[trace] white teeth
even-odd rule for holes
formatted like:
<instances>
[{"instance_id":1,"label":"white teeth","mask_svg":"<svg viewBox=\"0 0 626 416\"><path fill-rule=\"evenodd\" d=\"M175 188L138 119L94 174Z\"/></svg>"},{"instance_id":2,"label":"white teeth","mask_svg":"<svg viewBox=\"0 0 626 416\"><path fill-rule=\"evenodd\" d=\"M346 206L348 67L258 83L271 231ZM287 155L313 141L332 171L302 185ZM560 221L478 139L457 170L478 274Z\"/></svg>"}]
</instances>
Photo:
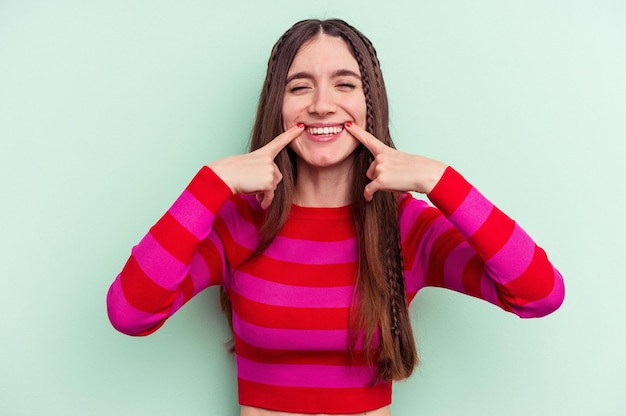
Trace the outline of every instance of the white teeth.
<instances>
[{"instance_id":1,"label":"white teeth","mask_svg":"<svg viewBox=\"0 0 626 416\"><path fill-rule=\"evenodd\" d=\"M337 126L333 127L325 127L321 128L312 127L307 129L307 132L311 134L318 135L330 135L339 133L343 130L343 126Z\"/></svg>"}]
</instances>

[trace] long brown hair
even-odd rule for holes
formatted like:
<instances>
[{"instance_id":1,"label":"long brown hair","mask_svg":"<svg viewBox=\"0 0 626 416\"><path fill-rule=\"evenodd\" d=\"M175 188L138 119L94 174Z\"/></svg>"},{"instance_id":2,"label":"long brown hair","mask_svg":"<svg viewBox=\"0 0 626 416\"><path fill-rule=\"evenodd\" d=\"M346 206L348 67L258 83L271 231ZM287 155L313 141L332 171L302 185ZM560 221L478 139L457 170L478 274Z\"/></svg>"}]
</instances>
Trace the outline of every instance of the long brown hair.
<instances>
[{"instance_id":1,"label":"long brown hair","mask_svg":"<svg viewBox=\"0 0 626 416\"><path fill-rule=\"evenodd\" d=\"M396 196L390 192L376 192L372 201L366 203L362 192L369 181L366 174L373 155L362 145L355 150L353 173L352 199L359 253L355 298L353 306L356 327L350 330L350 349L354 350L358 338L363 332L367 357L377 363L376 381L400 380L409 377L418 361L414 338L409 317L405 288ZM284 131L282 116L282 105L287 74L296 54L303 44L322 34L338 37L345 41L359 65L367 108L366 121L368 131L387 145L394 147L388 128L388 100L379 61L373 45L360 31L340 19L320 20L311 19L298 22L282 35L273 47L268 63L267 74L260 96L256 119L251 136L250 151L255 150L263 146ZM280 152L275 161L284 178L276 190L262 230L261 241L254 254L260 254L271 242L286 222L295 191L296 155L288 147ZM230 309L227 299L223 297L226 311Z\"/></svg>"}]
</instances>

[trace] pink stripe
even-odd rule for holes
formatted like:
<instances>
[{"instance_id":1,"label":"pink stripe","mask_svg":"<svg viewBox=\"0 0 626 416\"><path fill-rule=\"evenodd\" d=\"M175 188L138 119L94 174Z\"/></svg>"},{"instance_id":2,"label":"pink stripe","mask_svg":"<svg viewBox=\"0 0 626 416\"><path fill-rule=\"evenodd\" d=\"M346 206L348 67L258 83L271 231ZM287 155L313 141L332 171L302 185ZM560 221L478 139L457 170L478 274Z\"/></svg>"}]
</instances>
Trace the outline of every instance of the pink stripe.
<instances>
[{"instance_id":1,"label":"pink stripe","mask_svg":"<svg viewBox=\"0 0 626 416\"><path fill-rule=\"evenodd\" d=\"M493 209L493 204L486 199L476 188L472 188L462 203L449 218L452 223L458 226L458 227L466 237L472 236L485 222Z\"/></svg>"},{"instance_id":2,"label":"pink stripe","mask_svg":"<svg viewBox=\"0 0 626 416\"><path fill-rule=\"evenodd\" d=\"M405 289L407 293L416 293L422 288L426 286L425 277L425 271L420 268L415 267L414 269L409 271L405 271ZM423 262L417 261L416 264L420 264Z\"/></svg>"},{"instance_id":3,"label":"pink stripe","mask_svg":"<svg viewBox=\"0 0 626 416\"><path fill-rule=\"evenodd\" d=\"M185 302L185 298L183 293L179 292L176 299L174 301L170 307L170 309L168 312L168 316L171 316L183 306Z\"/></svg>"},{"instance_id":4,"label":"pink stripe","mask_svg":"<svg viewBox=\"0 0 626 416\"><path fill-rule=\"evenodd\" d=\"M417 292L421 289L426 286L426 277L429 266L432 249L434 244L437 240L444 232L453 227L445 217L442 216L435 220L429 230L420 240L418 245L415 249L419 255L414 258L414 264L410 265L405 265L405 267L410 267L409 271L404 273L407 277L406 285L408 292Z\"/></svg>"},{"instance_id":5,"label":"pink stripe","mask_svg":"<svg viewBox=\"0 0 626 416\"><path fill-rule=\"evenodd\" d=\"M498 298L499 300L498 291L496 285L493 280L486 275L484 272L482 276L481 275L480 287L483 299L495 305L498 305Z\"/></svg>"},{"instance_id":6,"label":"pink stripe","mask_svg":"<svg viewBox=\"0 0 626 416\"><path fill-rule=\"evenodd\" d=\"M200 240L206 237L209 232L214 220L214 215L192 194L189 191L185 190L168 211L180 224Z\"/></svg>"},{"instance_id":7,"label":"pink stripe","mask_svg":"<svg viewBox=\"0 0 626 416\"><path fill-rule=\"evenodd\" d=\"M243 198L247 203L248 207L253 211L263 211L263 208L261 208L261 204L260 202L256 200L256 195L254 194L246 194L242 196L244 197Z\"/></svg>"},{"instance_id":8,"label":"pink stripe","mask_svg":"<svg viewBox=\"0 0 626 416\"><path fill-rule=\"evenodd\" d=\"M258 383L281 386L317 388L343 388L364 387L371 382L375 367L365 366L360 367L354 366L307 365L285 364L270 364L253 362L237 355L238 378Z\"/></svg>"},{"instance_id":9,"label":"pink stripe","mask_svg":"<svg viewBox=\"0 0 626 416\"><path fill-rule=\"evenodd\" d=\"M415 223L420 214L426 209L431 207L424 201L420 200L416 200L410 202L402 211L399 223L400 229L401 238L403 241L408 234Z\"/></svg>"},{"instance_id":10,"label":"pink stripe","mask_svg":"<svg viewBox=\"0 0 626 416\"><path fill-rule=\"evenodd\" d=\"M325 287L321 288L286 285L261 279L248 274L236 272L232 280L232 289L239 294L248 299L269 305L277 306L290 307L325 308L346 308L351 305L354 286Z\"/></svg>"},{"instance_id":11,"label":"pink stripe","mask_svg":"<svg viewBox=\"0 0 626 416\"><path fill-rule=\"evenodd\" d=\"M166 318L167 314L163 313L159 314L151 314L136 309L127 302L122 289L120 277L118 276L113 283L110 288L107 295L107 308L109 319L115 329L123 333L131 335L135 335L148 330L156 326L161 320Z\"/></svg>"},{"instance_id":12,"label":"pink stripe","mask_svg":"<svg viewBox=\"0 0 626 416\"><path fill-rule=\"evenodd\" d=\"M136 247L133 248L132 253L141 268L147 276L157 284L166 289L171 290L175 290L180 283L179 279L172 279L171 276L176 276L182 279L186 274L186 266L174 257L158 243L149 232Z\"/></svg>"},{"instance_id":13,"label":"pink stripe","mask_svg":"<svg viewBox=\"0 0 626 416\"><path fill-rule=\"evenodd\" d=\"M523 318L530 318L541 317L550 314L560 307L563 301L565 293L564 283L561 274L553 266L554 278L554 286L550 294L542 299L527 303L522 306L514 308L513 312Z\"/></svg>"},{"instance_id":14,"label":"pink stripe","mask_svg":"<svg viewBox=\"0 0 626 416\"><path fill-rule=\"evenodd\" d=\"M305 350L324 350L328 351L341 350L345 350L348 346L348 330L308 330L278 329L262 327L248 323L240 319L234 311L233 313L233 328L235 333L247 343L259 348L270 349Z\"/></svg>"},{"instance_id":15,"label":"pink stripe","mask_svg":"<svg viewBox=\"0 0 626 416\"><path fill-rule=\"evenodd\" d=\"M276 237L264 254L269 257L277 260L303 264L338 264L356 262L358 257L357 246L354 238L349 239L337 242L319 242L304 240L299 240L283 237Z\"/></svg>"},{"instance_id":16,"label":"pink stripe","mask_svg":"<svg viewBox=\"0 0 626 416\"><path fill-rule=\"evenodd\" d=\"M203 257L199 254L195 253L193 257L192 261L190 265L189 274L192 280L194 288L194 295L203 289L209 286L210 278L210 274L209 269Z\"/></svg>"},{"instance_id":17,"label":"pink stripe","mask_svg":"<svg viewBox=\"0 0 626 416\"><path fill-rule=\"evenodd\" d=\"M259 231L255 225L246 221L240 216L234 203L229 199L225 204L219 216L224 222L230 236L234 239L236 243L244 247L249 250L254 251L258 245L259 239Z\"/></svg>"},{"instance_id":18,"label":"pink stripe","mask_svg":"<svg viewBox=\"0 0 626 416\"><path fill-rule=\"evenodd\" d=\"M204 258L199 253L195 253L191 262L189 271L194 287L194 295L211 285L218 285L222 283L223 276L210 276L210 270ZM222 270L227 270L223 260L225 256L221 242L215 233L211 233L208 238L214 245L220 254L219 259L222 266Z\"/></svg>"},{"instance_id":19,"label":"pink stripe","mask_svg":"<svg viewBox=\"0 0 626 416\"><path fill-rule=\"evenodd\" d=\"M468 262L476 253L467 243L463 243L450 252L444 263L444 274L445 284L447 288L464 293L464 289L462 281L463 272Z\"/></svg>"},{"instance_id":20,"label":"pink stripe","mask_svg":"<svg viewBox=\"0 0 626 416\"><path fill-rule=\"evenodd\" d=\"M485 263L488 269L493 271L492 274L498 276L498 283L505 284L513 280L526 271L534 256L536 245L526 233L516 224L511 236L504 246L490 259Z\"/></svg>"}]
</instances>

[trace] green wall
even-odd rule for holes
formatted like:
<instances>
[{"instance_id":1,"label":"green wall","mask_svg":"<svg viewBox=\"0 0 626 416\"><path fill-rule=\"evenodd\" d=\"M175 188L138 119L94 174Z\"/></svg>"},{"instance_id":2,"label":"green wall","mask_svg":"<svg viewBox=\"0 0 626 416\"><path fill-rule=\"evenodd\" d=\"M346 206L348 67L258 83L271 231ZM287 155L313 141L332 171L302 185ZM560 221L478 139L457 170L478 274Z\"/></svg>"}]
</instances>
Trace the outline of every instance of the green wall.
<instances>
[{"instance_id":1,"label":"green wall","mask_svg":"<svg viewBox=\"0 0 626 416\"><path fill-rule=\"evenodd\" d=\"M395 387L393 415L626 415L626 343L624 297L626 286L624 244L626 125L626 2L621 0L435 1L382 2L378 1L163 1L0 0L0 384L0 415L237 415L234 363L222 345L229 335L212 288L194 299L159 331L147 338L131 338L115 332L106 320L105 291L125 262L130 249L165 210L201 166L217 158L245 150L269 51L277 37L297 20L309 17L342 17L369 35L378 49L390 96L393 135L399 147L451 163L542 244L566 279L567 299L558 312L541 320L521 320L481 301L430 288L419 295L411 309L423 363L411 379Z\"/></svg>"}]
</instances>

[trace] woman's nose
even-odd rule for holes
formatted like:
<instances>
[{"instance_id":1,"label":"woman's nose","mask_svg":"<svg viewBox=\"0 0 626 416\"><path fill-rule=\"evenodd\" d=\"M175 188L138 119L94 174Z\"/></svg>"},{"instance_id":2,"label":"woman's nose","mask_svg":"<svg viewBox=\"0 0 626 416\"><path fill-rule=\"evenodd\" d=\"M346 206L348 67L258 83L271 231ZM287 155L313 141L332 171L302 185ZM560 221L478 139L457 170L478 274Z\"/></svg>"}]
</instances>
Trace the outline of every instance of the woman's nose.
<instances>
[{"instance_id":1,"label":"woman's nose","mask_svg":"<svg viewBox=\"0 0 626 416\"><path fill-rule=\"evenodd\" d=\"M318 89L312 97L312 101L309 107L309 112L318 115L323 116L334 113L336 110L336 104L334 99L332 93L324 89Z\"/></svg>"}]
</instances>

